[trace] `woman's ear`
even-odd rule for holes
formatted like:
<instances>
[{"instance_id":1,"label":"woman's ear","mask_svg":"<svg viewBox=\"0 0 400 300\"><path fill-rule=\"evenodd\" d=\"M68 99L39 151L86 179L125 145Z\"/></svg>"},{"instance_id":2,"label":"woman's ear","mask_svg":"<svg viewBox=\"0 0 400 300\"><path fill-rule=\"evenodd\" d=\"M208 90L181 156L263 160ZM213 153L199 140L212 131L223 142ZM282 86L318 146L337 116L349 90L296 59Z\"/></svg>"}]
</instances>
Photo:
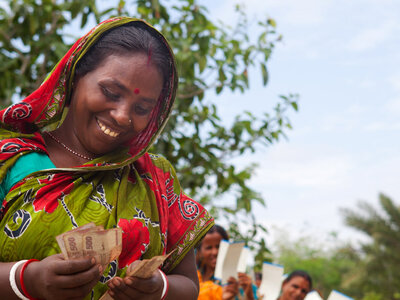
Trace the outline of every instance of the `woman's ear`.
<instances>
[{"instance_id":1,"label":"woman's ear","mask_svg":"<svg viewBox=\"0 0 400 300\"><path fill-rule=\"evenodd\" d=\"M65 104L66 107L69 107L71 103L72 98L74 97L74 93L77 86L78 82L80 78L80 76L79 75L75 75L71 84L71 89L69 93L69 100L68 98Z\"/></svg>"}]
</instances>

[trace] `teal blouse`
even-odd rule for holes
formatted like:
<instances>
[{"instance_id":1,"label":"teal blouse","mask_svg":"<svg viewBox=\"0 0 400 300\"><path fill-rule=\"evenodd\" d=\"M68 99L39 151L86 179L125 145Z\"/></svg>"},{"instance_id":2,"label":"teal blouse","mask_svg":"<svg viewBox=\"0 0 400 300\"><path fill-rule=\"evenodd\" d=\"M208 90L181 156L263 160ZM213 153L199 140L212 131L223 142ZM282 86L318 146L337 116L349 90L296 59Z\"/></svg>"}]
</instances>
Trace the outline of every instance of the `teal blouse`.
<instances>
[{"instance_id":1,"label":"teal blouse","mask_svg":"<svg viewBox=\"0 0 400 300\"><path fill-rule=\"evenodd\" d=\"M34 172L46 169L55 168L55 166L47 155L43 153L36 152L32 152L22 156L18 159L14 165L7 173L5 178L0 184L0 208L5 197L12 187L18 182L28 175Z\"/></svg>"}]
</instances>

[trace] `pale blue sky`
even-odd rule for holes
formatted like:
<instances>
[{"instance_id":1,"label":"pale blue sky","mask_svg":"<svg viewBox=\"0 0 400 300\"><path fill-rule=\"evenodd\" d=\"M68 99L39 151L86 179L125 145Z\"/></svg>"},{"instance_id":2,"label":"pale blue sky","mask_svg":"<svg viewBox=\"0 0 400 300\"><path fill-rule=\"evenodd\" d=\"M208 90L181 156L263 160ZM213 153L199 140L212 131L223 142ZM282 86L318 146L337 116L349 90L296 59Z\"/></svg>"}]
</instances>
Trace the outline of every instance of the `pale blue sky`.
<instances>
[{"instance_id":1,"label":"pale blue sky","mask_svg":"<svg viewBox=\"0 0 400 300\"><path fill-rule=\"evenodd\" d=\"M251 90L245 94L224 94L219 102L227 119L232 115L247 109L257 112L267 110L268 101L275 101L278 94L300 93L299 113L290 115L294 129L288 135L289 139L262 151L251 157L242 158L241 162L256 161L261 165L252 181L252 186L261 191L267 202L267 208L257 209L259 220L271 227L285 227L294 237L300 232L322 237L331 231L337 231L342 239L359 238L356 232L344 226L339 211L340 207L354 208L358 200L365 200L377 206L378 193L383 192L400 204L400 190L398 182L400 175L400 144L399 140L400 120L400 2L385 0L320 1L316 0L242 0L250 18L273 17L277 23L277 31L283 35L283 42L277 45L269 64L270 80L267 87L263 87L255 73L251 85ZM233 6L237 1L223 0L215 1L201 0L214 18L229 22L233 17Z\"/></svg>"},{"instance_id":2,"label":"pale blue sky","mask_svg":"<svg viewBox=\"0 0 400 300\"><path fill-rule=\"evenodd\" d=\"M251 19L271 17L277 21L277 31L283 35L283 40L276 48L269 63L270 79L267 87L262 87L259 75L250 73L251 90L244 94L224 94L217 99L226 120L245 110L251 110L256 113L267 111L279 94L298 93L300 97L299 113L290 115L294 129L288 133L289 140L281 142L254 155L240 158L239 164L255 161L261 164L250 184L262 193L267 203L267 208L256 207L258 219L270 227L284 227L295 236L299 233L322 236L331 231L338 231L341 238L358 238L355 232L344 226L339 211L339 207L354 208L357 201L361 199L377 205L378 192L384 192L400 204L400 188L398 182L400 175L399 137L400 123L400 1L393 0L244 0L246 10ZM207 7L214 21L219 19L232 24L235 0L198 0ZM271 240L278 238L271 234Z\"/></svg>"}]
</instances>

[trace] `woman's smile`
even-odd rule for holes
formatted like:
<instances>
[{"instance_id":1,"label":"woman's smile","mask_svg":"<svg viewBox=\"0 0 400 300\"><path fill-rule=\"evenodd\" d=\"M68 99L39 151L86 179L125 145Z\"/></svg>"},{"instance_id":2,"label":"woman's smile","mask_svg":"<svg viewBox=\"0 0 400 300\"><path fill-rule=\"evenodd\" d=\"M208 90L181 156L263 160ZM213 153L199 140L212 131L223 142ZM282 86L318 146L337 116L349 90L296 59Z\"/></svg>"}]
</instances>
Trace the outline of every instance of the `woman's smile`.
<instances>
[{"instance_id":1,"label":"woman's smile","mask_svg":"<svg viewBox=\"0 0 400 300\"><path fill-rule=\"evenodd\" d=\"M115 138L119 136L121 132L118 132L114 130L113 129L108 127L99 120L96 118L97 123L99 126L99 127L103 133L111 137Z\"/></svg>"},{"instance_id":2,"label":"woman's smile","mask_svg":"<svg viewBox=\"0 0 400 300\"><path fill-rule=\"evenodd\" d=\"M163 79L159 70L153 64L147 64L148 57L141 53L136 53L126 56L120 56L112 55L107 57L98 68L77 79L71 99L70 110L62 126L66 131L75 133L65 143L77 152L101 155L114 151L121 146L126 146L136 136L145 130L151 118L152 112L156 105L160 96L163 85Z\"/></svg>"}]
</instances>

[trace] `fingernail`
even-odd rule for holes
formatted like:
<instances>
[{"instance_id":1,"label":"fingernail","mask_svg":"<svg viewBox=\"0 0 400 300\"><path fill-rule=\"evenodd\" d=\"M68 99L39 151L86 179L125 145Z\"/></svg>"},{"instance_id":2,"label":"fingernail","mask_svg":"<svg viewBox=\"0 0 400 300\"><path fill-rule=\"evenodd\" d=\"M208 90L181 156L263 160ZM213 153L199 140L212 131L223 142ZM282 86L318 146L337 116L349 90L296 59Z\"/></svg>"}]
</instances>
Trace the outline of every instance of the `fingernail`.
<instances>
[{"instance_id":1,"label":"fingernail","mask_svg":"<svg viewBox=\"0 0 400 300\"><path fill-rule=\"evenodd\" d=\"M98 267L100 274L103 272L103 269L101 265L98 266Z\"/></svg>"},{"instance_id":2,"label":"fingernail","mask_svg":"<svg viewBox=\"0 0 400 300\"><path fill-rule=\"evenodd\" d=\"M125 280L128 285L131 285L133 283L132 279L128 278Z\"/></svg>"},{"instance_id":3,"label":"fingernail","mask_svg":"<svg viewBox=\"0 0 400 300\"><path fill-rule=\"evenodd\" d=\"M96 262L95 258L93 257L91 260L92 265L94 265Z\"/></svg>"}]
</instances>

